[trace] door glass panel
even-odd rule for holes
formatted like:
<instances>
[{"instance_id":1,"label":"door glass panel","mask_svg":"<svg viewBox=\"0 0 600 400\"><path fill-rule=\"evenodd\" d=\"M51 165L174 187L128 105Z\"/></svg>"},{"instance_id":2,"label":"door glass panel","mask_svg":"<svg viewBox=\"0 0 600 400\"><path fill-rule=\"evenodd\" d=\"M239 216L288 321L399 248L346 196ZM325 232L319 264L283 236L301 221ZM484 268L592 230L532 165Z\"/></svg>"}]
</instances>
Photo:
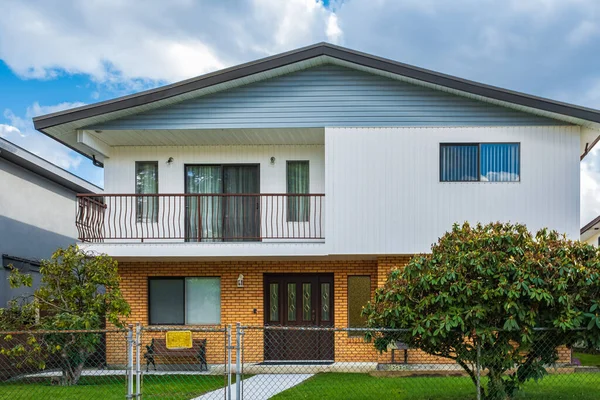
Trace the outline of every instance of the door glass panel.
<instances>
[{"instance_id":1,"label":"door glass panel","mask_svg":"<svg viewBox=\"0 0 600 400\"><path fill-rule=\"evenodd\" d=\"M270 286L270 306L269 308L270 312L270 316L269 320L272 321L279 321L279 311L278 304L279 306L278 289L278 284L276 283L271 283Z\"/></svg>"},{"instance_id":2,"label":"door glass panel","mask_svg":"<svg viewBox=\"0 0 600 400\"><path fill-rule=\"evenodd\" d=\"M321 321L330 321L330 283L321 283Z\"/></svg>"},{"instance_id":3,"label":"door glass panel","mask_svg":"<svg viewBox=\"0 0 600 400\"><path fill-rule=\"evenodd\" d=\"M302 302L303 306L303 321L310 321L311 319L312 308L311 299L311 284L309 283L303 283L302 288L303 286L303 298Z\"/></svg>"},{"instance_id":4,"label":"door glass panel","mask_svg":"<svg viewBox=\"0 0 600 400\"><path fill-rule=\"evenodd\" d=\"M287 311L288 315L288 321L296 321L296 284L294 283L288 283L287 287L288 299L288 307Z\"/></svg>"},{"instance_id":5,"label":"door glass panel","mask_svg":"<svg viewBox=\"0 0 600 400\"><path fill-rule=\"evenodd\" d=\"M254 241L259 239L260 233L259 229L260 223L258 196L227 196L225 201L224 212L224 235L226 241ZM259 167L252 165L238 165L236 166L224 166L223 169L224 180L223 193L228 194L257 194L260 192L259 173Z\"/></svg>"},{"instance_id":6,"label":"door glass panel","mask_svg":"<svg viewBox=\"0 0 600 400\"><path fill-rule=\"evenodd\" d=\"M186 166L185 187L186 193L193 194L202 194L205 196L190 196L186 197L186 240L194 242L201 241L223 241L223 235L222 217L223 199L221 195L223 190L222 171L220 166L210 166L193 165Z\"/></svg>"}]
</instances>

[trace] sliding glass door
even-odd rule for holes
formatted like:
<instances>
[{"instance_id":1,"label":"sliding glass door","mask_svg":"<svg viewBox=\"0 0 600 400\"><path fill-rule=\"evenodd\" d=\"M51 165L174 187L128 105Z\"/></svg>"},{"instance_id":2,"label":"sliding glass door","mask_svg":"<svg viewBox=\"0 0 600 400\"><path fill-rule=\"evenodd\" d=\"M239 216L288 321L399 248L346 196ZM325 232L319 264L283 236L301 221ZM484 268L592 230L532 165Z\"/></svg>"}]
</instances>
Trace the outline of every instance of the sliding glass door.
<instances>
[{"instance_id":1,"label":"sliding glass door","mask_svg":"<svg viewBox=\"0 0 600 400\"><path fill-rule=\"evenodd\" d=\"M260 189L258 165L186 165L185 170L186 193L193 194L203 194L203 196L189 196L186 200L186 241L251 241L260 239L260 224L259 193ZM258 194L253 196L248 194Z\"/></svg>"}]
</instances>

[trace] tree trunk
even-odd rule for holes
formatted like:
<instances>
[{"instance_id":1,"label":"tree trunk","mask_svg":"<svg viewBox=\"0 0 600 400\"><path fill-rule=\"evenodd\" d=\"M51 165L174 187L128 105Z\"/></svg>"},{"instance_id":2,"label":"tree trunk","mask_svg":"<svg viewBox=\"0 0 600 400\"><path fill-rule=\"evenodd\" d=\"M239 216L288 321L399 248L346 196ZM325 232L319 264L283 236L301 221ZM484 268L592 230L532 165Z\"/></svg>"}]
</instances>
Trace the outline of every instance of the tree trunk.
<instances>
[{"instance_id":1,"label":"tree trunk","mask_svg":"<svg viewBox=\"0 0 600 400\"><path fill-rule=\"evenodd\" d=\"M84 366L85 362L81 362L73 366L69 363L63 366L62 375L62 386L70 386L77 385L81 376Z\"/></svg>"},{"instance_id":2,"label":"tree trunk","mask_svg":"<svg viewBox=\"0 0 600 400\"><path fill-rule=\"evenodd\" d=\"M510 398L506 392L504 382L502 379L502 371L497 371L490 368L488 375L488 379L487 392L485 396L485 400L506 400Z\"/></svg>"}]
</instances>

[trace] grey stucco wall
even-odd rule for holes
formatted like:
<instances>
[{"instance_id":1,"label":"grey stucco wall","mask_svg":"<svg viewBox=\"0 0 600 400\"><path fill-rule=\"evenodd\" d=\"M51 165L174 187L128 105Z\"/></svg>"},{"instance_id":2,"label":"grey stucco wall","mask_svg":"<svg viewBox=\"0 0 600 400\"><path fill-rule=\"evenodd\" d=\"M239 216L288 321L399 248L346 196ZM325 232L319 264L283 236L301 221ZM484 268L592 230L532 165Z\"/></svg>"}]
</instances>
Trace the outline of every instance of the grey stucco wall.
<instances>
[{"instance_id":1,"label":"grey stucco wall","mask_svg":"<svg viewBox=\"0 0 600 400\"><path fill-rule=\"evenodd\" d=\"M25 259L39 260L49 258L55 249L59 247L64 247L76 242L76 230L74 222L75 209L75 193L53 182L3 159L0 159L0 255L4 254ZM7 279L9 270L0 265L0 306L4 306L7 301L15 296L31 292L34 289L27 289L15 290L10 288ZM39 274L33 272L34 282L39 283Z\"/></svg>"}]
</instances>

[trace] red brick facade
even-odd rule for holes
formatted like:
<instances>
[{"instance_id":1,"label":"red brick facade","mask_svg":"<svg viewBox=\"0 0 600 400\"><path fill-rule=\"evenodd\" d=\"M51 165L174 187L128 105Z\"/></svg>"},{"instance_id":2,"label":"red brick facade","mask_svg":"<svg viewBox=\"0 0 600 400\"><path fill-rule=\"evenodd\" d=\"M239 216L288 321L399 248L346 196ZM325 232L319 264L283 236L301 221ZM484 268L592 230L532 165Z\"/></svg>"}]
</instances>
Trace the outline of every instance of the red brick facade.
<instances>
[{"instance_id":1,"label":"red brick facade","mask_svg":"<svg viewBox=\"0 0 600 400\"><path fill-rule=\"evenodd\" d=\"M176 261L172 262L119 262L119 271L122 278L122 292L133 310L127 323L148 325L148 278L173 276L184 277L218 276L221 280L221 327L239 322L243 325L262 327L264 320L264 308L263 275L267 273L332 273L334 277L334 327L344 328L348 326L348 277L352 275L370 275L372 294L376 288L383 285L391 269L403 267L410 259L410 255L381 257L375 260L297 261L255 261L187 262ZM335 361L367 361L390 362L391 352L378 354L371 343L365 343L362 337L348 337L347 332L335 332ZM194 338L204 338L208 340L207 353L208 363L222 363L225 358L225 336L222 332L194 333ZM261 330L250 330L245 337L246 361L262 361L263 337ZM408 363L449 363L447 359L432 357L417 350L408 350ZM124 354L108 353L108 363L119 364L124 362ZM164 338L164 332L145 332L143 338L144 345L151 337ZM240 274L244 275L244 287L237 287L237 279ZM402 354L397 354L397 359L401 360Z\"/></svg>"}]
</instances>

